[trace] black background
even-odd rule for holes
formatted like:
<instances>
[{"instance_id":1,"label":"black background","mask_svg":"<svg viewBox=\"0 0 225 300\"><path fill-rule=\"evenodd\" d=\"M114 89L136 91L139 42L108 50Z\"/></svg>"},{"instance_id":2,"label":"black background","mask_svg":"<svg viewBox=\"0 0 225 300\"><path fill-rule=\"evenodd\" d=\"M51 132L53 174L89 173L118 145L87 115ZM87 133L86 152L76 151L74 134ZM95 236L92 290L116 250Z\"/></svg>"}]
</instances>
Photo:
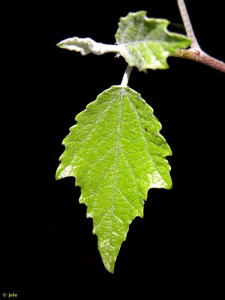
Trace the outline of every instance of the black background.
<instances>
[{"instance_id":1,"label":"black background","mask_svg":"<svg viewBox=\"0 0 225 300\"><path fill-rule=\"evenodd\" d=\"M114 44L114 36L120 16L146 9L148 17L166 18L172 22L170 29L184 34L184 30L175 24L182 24L176 1L156 1L152 0L126 1L109 1L93 1L46 3L15 4L4 9L6 16L5 29L6 39L2 41L2 61L3 69L2 92L1 161L2 165L1 194L1 279L0 283L1 293L17 293L19 299L76 299L87 296L98 297L120 296L123 290L128 297L137 291L138 298L160 296L178 296L181 300L184 296L215 295L222 287L222 242L224 238L223 222L224 180L224 96L225 78L224 73L192 61L169 57L169 70L149 70L147 74L134 69L131 75L129 86L140 93L154 111L162 126L162 133L174 153L169 160L172 168L173 190L150 190L144 209L144 219L136 218L131 224L127 239L122 245L113 274L108 273L103 266L97 247L97 238L92 233L92 220L86 218L86 206L78 204L80 189L74 185L75 180L71 177L56 182L55 174L59 158L64 149L61 142L74 122L75 115L80 112L104 90L115 84L120 84L126 65L123 58L115 58L114 54L80 56L80 54L57 48L56 44L63 39L74 36L90 37L99 42ZM206 52L225 62L224 29L224 13L220 1L187 1L187 5L199 43Z\"/></svg>"}]
</instances>

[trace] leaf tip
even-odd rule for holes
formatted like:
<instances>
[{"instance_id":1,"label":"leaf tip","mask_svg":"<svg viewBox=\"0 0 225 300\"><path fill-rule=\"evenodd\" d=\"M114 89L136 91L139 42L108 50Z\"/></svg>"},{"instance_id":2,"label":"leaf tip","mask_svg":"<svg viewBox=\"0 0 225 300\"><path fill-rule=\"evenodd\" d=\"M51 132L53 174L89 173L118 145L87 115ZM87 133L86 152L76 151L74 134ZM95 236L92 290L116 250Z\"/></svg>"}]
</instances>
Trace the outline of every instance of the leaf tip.
<instances>
[{"instance_id":1,"label":"leaf tip","mask_svg":"<svg viewBox=\"0 0 225 300\"><path fill-rule=\"evenodd\" d=\"M109 273L114 274L114 270L115 264L113 263L107 263L103 261L103 263L106 269Z\"/></svg>"},{"instance_id":2,"label":"leaf tip","mask_svg":"<svg viewBox=\"0 0 225 300\"><path fill-rule=\"evenodd\" d=\"M60 42L56 44L57 47L62 48L62 42Z\"/></svg>"}]
</instances>

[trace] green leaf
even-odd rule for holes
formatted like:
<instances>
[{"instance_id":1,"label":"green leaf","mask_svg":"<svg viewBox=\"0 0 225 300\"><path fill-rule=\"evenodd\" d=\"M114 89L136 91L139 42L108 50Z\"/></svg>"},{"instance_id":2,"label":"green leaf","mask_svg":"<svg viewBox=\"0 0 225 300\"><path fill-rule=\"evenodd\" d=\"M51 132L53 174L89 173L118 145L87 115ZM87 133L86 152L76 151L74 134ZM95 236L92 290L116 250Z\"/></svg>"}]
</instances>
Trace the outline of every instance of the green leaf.
<instances>
[{"instance_id":1,"label":"green leaf","mask_svg":"<svg viewBox=\"0 0 225 300\"><path fill-rule=\"evenodd\" d=\"M76 185L81 187L80 203L87 204L87 217L93 218L93 233L97 235L99 251L106 269L113 273L116 260L122 243L126 238L130 223L136 216L143 217L144 202L147 198L148 190L152 188L161 188L170 189L172 185L170 174L170 167L165 157L172 155L170 148L160 133L161 125L158 120L153 114L153 110L141 97L138 93L128 87L113 86L99 95L96 100L88 105L85 110L76 116L77 123L71 127L68 136L62 141L66 148L60 158L61 162L56 172L56 180L73 175L76 179Z\"/></svg>"},{"instance_id":2,"label":"green leaf","mask_svg":"<svg viewBox=\"0 0 225 300\"><path fill-rule=\"evenodd\" d=\"M167 57L175 54L180 49L188 47L191 43L190 39L183 35L175 33L170 33L167 29L169 22L168 20L164 19L146 18L146 11L140 11L136 13L129 13L126 17L120 18L118 30L115 36L117 44L121 46L120 53L125 59L130 66L136 66L140 71L144 71L147 69L166 69L169 67L167 63Z\"/></svg>"}]
</instances>

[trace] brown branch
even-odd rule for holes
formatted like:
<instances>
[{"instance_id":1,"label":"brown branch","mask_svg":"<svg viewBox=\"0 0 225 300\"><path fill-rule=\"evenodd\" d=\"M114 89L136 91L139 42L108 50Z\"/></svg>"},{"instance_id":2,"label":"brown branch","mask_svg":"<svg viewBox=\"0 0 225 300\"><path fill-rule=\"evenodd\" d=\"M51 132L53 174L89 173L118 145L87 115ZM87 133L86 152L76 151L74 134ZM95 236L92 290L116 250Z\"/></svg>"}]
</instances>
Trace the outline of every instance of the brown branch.
<instances>
[{"instance_id":1,"label":"brown branch","mask_svg":"<svg viewBox=\"0 0 225 300\"><path fill-rule=\"evenodd\" d=\"M184 0L177 0L177 2L180 12L181 16L187 35L192 41L191 47L188 49L179 50L176 54L175 56L178 57L189 59L203 64L210 67L218 70L222 72L225 72L225 64L224 62L217 59L204 52L199 45L194 32L192 26L186 6Z\"/></svg>"},{"instance_id":2,"label":"brown branch","mask_svg":"<svg viewBox=\"0 0 225 300\"><path fill-rule=\"evenodd\" d=\"M213 57L209 55L203 51L199 48L195 49L193 48L189 48L191 49L184 50L184 49L177 51L176 55L175 56L177 57L189 59L203 64L210 67L218 70L225 73L225 64L224 62Z\"/></svg>"},{"instance_id":3,"label":"brown branch","mask_svg":"<svg viewBox=\"0 0 225 300\"><path fill-rule=\"evenodd\" d=\"M191 47L196 48L200 48L200 46L199 45L193 29L191 21L186 7L184 0L177 0L177 2L180 13L185 29L187 36L192 42Z\"/></svg>"}]
</instances>

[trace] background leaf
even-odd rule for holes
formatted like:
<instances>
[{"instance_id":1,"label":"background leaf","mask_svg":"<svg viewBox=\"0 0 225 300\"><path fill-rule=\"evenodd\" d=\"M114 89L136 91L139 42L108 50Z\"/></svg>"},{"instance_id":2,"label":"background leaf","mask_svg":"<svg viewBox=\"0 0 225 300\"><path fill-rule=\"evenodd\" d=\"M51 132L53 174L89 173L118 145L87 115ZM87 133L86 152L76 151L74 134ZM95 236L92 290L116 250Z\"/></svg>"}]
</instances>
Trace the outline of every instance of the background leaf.
<instances>
[{"instance_id":1,"label":"background leaf","mask_svg":"<svg viewBox=\"0 0 225 300\"><path fill-rule=\"evenodd\" d=\"M81 187L80 203L85 203L87 207L87 217L92 217L94 226L93 231L98 237L98 246L104 265L109 272L113 272L116 259L122 243L126 238L130 223L136 216L143 217L143 208L149 188L163 188L170 189L172 184L169 172L170 167L165 157L172 154L170 149L164 138L160 134L161 125L153 114L153 110L141 97L138 93L128 87L114 86L98 96L96 100L88 105L86 109L76 116L77 124L70 128L70 132L63 142L66 148L60 158L61 162L56 173L56 179L72 176L76 177L76 184Z\"/></svg>"},{"instance_id":2,"label":"background leaf","mask_svg":"<svg viewBox=\"0 0 225 300\"><path fill-rule=\"evenodd\" d=\"M115 36L117 44L121 46L120 53L125 59L130 66L136 66L140 71L144 71L147 69L165 69L169 67L167 63L167 57L175 54L177 50L188 47L192 41L185 36L175 33L171 33L166 29L169 24L169 21L165 19L146 18L146 11L140 11L136 13L130 13L125 17L120 18L119 27Z\"/></svg>"},{"instance_id":3,"label":"background leaf","mask_svg":"<svg viewBox=\"0 0 225 300\"><path fill-rule=\"evenodd\" d=\"M175 54L179 50L187 47L191 44L191 40L184 35L170 32L166 29L170 22L165 19L146 18L146 11L140 11L135 13L130 13L125 17L120 18L119 26L115 36L117 45L99 43L90 38L82 38L74 37L63 40L57 44L58 47L73 51L79 52L83 55L86 55L90 53L97 55L101 55L110 52L118 53L122 56L130 66L136 66L141 71L145 71L148 69L166 69L169 67L167 63L167 57Z\"/></svg>"}]
</instances>

